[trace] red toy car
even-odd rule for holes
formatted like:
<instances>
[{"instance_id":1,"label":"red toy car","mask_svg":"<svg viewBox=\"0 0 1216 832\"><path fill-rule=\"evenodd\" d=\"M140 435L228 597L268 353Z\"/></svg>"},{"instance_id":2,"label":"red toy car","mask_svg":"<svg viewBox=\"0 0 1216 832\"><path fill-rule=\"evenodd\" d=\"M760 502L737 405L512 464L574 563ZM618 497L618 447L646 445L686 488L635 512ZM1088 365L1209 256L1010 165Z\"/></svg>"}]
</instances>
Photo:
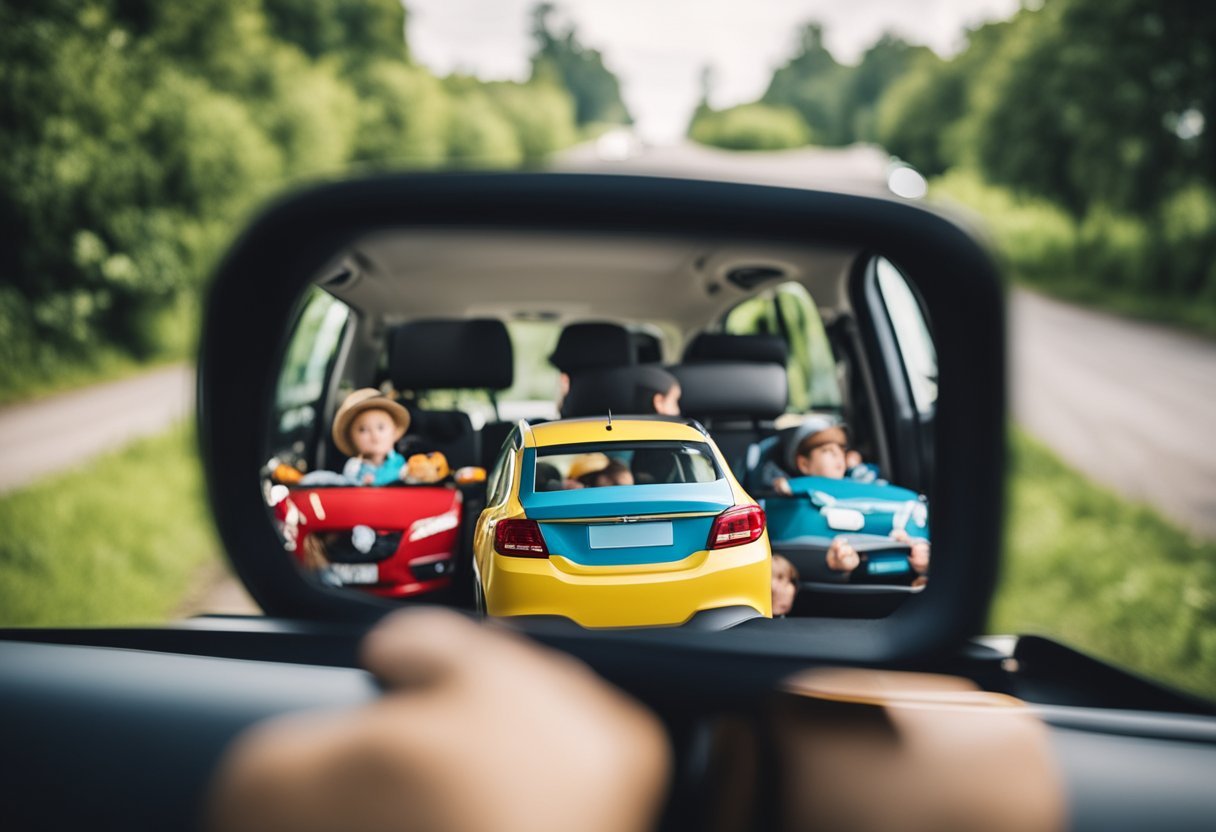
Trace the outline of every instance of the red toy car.
<instances>
[{"instance_id":1,"label":"red toy car","mask_svg":"<svg viewBox=\"0 0 1216 832\"><path fill-rule=\"evenodd\" d=\"M402 598L449 588L458 544L462 511L462 493L451 486L401 486L379 487L293 487L273 506L287 547L304 568L317 573L324 583L355 587L383 597Z\"/></svg>"}]
</instances>

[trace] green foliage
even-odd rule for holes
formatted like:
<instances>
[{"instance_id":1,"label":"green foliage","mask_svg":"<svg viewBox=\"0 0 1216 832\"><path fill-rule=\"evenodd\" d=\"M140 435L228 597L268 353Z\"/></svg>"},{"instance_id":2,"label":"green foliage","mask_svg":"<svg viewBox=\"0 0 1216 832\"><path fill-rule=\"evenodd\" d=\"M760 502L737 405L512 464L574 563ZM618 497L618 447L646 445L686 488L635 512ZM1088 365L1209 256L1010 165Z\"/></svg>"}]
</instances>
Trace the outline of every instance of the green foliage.
<instances>
[{"instance_id":1,"label":"green foliage","mask_svg":"<svg viewBox=\"0 0 1216 832\"><path fill-rule=\"evenodd\" d=\"M1011 21L974 32L967 51L933 69L913 87L927 104L948 96L963 106L928 108L929 120L942 132L955 134L955 142L933 158L918 142L907 142L917 149L906 158L933 174L954 163L974 163L987 180L1057 202L1081 219L1095 205L1126 213L1151 214L1178 189L1194 181L1216 185L1216 132L1210 128L1216 115L1216 48L1216 14L1189 0L1057 0L1037 10L1024 9ZM924 130L921 108L898 102L894 87L884 103L884 135L893 148ZM929 92L936 83L952 90L962 80L963 98Z\"/></svg>"},{"instance_id":2,"label":"green foliage","mask_svg":"<svg viewBox=\"0 0 1216 832\"><path fill-rule=\"evenodd\" d=\"M754 150L758 151L777 150L803 146L811 141L811 132L797 111L787 107L778 107L761 104L747 104L720 111L703 108L697 114L689 130L689 137L700 143L733 150Z\"/></svg>"},{"instance_id":3,"label":"green foliage","mask_svg":"<svg viewBox=\"0 0 1216 832\"><path fill-rule=\"evenodd\" d=\"M888 151L913 165L928 177L942 173L952 164L954 155L951 141L952 125L959 119L965 105L965 78L944 62L930 54L921 58L908 72L892 84L876 106L875 137Z\"/></svg>"},{"instance_id":4,"label":"green foliage","mask_svg":"<svg viewBox=\"0 0 1216 832\"><path fill-rule=\"evenodd\" d=\"M551 19L556 7L551 3L543 2L534 7L532 33L537 46L532 58L532 79L567 89L574 98L576 122L580 126L595 123L631 124L632 120L622 99L617 78L604 64L601 52L586 47L580 42L573 27L568 28L563 32L555 32Z\"/></svg>"},{"instance_id":5,"label":"green foliage","mask_svg":"<svg viewBox=\"0 0 1216 832\"><path fill-rule=\"evenodd\" d=\"M1062 275L1073 274L1078 267L1078 233L1076 223L1069 214L1049 201L1018 196L1005 189L987 184L972 171L957 168L931 182L930 194L932 198L950 201L979 213L992 235L998 251L1008 268L1018 277L1035 281L1049 281Z\"/></svg>"},{"instance_id":6,"label":"green foliage","mask_svg":"<svg viewBox=\"0 0 1216 832\"><path fill-rule=\"evenodd\" d=\"M978 212L1013 277L1057 295L1124 314L1176 323L1214 335L1216 329L1216 190L1194 184L1171 195L1151 222L1133 214L1117 212L1105 205L1095 205L1080 222L1050 200L1025 196L988 183L972 170L957 167L931 182L931 196Z\"/></svg>"},{"instance_id":7,"label":"green foliage","mask_svg":"<svg viewBox=\"0 0 1216 832\"><path fill-rule=\"evenodd\" d=\"M489 96L481 90L475 90L452 98L446 137L448 158L455 165L470 167L485 167L506 168L515 167L522 163L524 156L520 139L513 124L494 104Z\"/></svg>"},{"instance_id":8,"label":"green foliage","mask_svg":"<svg viewBox=\"0 0 1216 832\"><path fill-rule=\"evenodd\" d=\"M166 4L155 0L50 0L0 6L0 206L1 333L21 341L0 346L0 354L42 372L63 373L72 359L114 350L147 359L180 350L180 337L160 324L168 312L195 298L221 251L252 207L282 185L348 168L428 168L446 164L506 167L535 162L577 140L575 103L559 74L527 84L444 83L408 61L404 8L398 0L216 0ZM614 80L594 51L584 50L570 34L552 48L592 76L591 86ZM33 371L0 371L0 398L27 387Z\"/></svg>"},{"instance_id":9,"label":"green foliage","mask_svg":"<svg viewBox=\"0 0 1216 832\"><path fill-rule=\"evenodd\" d=\"M399 0L262 0L269 27L276 37L297 46L313 59L335 54L352 63L375 59L410 60L404 36L407 9Z\"/></svg>"},{"instance_id":10,"label":"green foliage","mask_svg":"<svg viewBox=\"0 0 1216 832\"><path fill-rule=\"evenodd\" d=\"M548 157L556 151L572 145L578 137L575 115L575 102L572 94L550 82L535 79L526 84L507 82L493 82L485 85L486 93L514 127L525 163L534 164Z\"/></svg>"},{"instance_id":11,"label":"green foliage","mask_svg":"<svg viewBox=\"0 0 1216 832\"><path fill-rule=\"evenodd\" d=\"M844 99L848 76L848 70L836 62L823 43L823 28L812 22L801 30L799 50L786 65L776 70L761 102L771 106L791 108L800 114L819 144L833 145L849 143L843 116L845 108Z\"/></svg>"},{"instance_id":12,"label":"green foliage","mask_svg":"<svg viewBox=\"0 0 1216 832\"><path fill-rule=\"evenodd\" d=\"M1128 503L1086 481L1032 439L1016 432L1011 438L1011 474L1003 572L989 625L989 632L1046 635L1157 680L1164 681L1209 698L1216 696L1216 544L1192 539L1148 509Z\"/></svg>"},{"instance_id":13,"label":"green foliage","mask_svg":"<svg viewBox=\"0 0 1216 832\"><path fill-rule=\"evenodd\" d=\"M439 81L423 69L383 59L361 69L353 78L359 100L357 133L353 157L357 161L379 167L432 167L441 164L446 158L445 132L450 102Z\"/></svg>"},{"instance_id":14,"label":"green foliage","mask_svg":"<svg viewBox=\"0 0 1216 832\"><path fill-rule=\"evenodd\" d=\"M220 548L209 519L192 431L179 427L160 437L138 442L124 450L92 460L86 469L49 478L32 487L0 498L0 526L6 531L0 543L0 623L4 626L88 626L160 623L169 618L190 589L201 568L218 560Z\"/></svg>"}]
</instances>

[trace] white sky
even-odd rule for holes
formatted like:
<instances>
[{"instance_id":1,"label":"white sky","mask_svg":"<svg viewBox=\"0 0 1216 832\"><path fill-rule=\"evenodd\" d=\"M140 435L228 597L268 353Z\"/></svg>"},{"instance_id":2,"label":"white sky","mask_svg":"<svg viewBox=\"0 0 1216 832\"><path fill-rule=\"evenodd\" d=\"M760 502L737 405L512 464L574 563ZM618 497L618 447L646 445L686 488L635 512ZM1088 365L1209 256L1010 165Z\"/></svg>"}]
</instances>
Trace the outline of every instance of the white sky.
<instances>
[{"instance_id":1,"label":"white sky","mask_svg":"<svg viewBox=\"0 0 1216 832\"><path fill-rule=\"evenodd\" d=\"M701 67L711 65L715 79L711 104L718 108L759 98L775 68L785 63L794 51L801 24L813 20L824 24L827 48L843 63L853 63L885 31L893 31L911 42L927 44L943 55L953 54L963 45L965 28L1014 14L1020 0L555 0L564 19L574 24L582 44L602 51L607 66L621 79L623 96L643 138L653 142L672 142L682 135L698 98ZM525 79L531 50L530 11L538 0L404 0L409 11L408 38L415 59L442 76L457 70L487 79Z\"/></svg>"}]
</instances>

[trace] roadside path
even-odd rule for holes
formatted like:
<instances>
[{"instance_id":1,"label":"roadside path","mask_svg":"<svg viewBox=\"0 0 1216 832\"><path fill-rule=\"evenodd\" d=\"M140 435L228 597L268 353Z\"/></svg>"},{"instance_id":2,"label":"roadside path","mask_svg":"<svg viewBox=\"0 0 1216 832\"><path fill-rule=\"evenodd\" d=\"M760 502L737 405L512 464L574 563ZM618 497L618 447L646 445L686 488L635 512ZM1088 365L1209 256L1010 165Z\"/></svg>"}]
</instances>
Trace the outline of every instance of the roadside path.
<instances>
[{"instance_id":1,"label":"roadside path","mask_svg":"<svg viewBox=\"0 0 1216 832\"><path fill-rule=\"evenodd\" d=\"M1144 323L1069 305L1025 290L1015 290L1010 299L1010 391L1013 418L1074 468L1127 498L1151 504L1165 516L1198 535L1216 539L1216 389L1216 343L1159 325Z\"/></svg>"},{"instance_id":2,"label":"roadside path","mask_svg":"<svg viewBox=\"0 0 1216 832\"><path fill-rule=\"evenodd\" d=\"M193 413L194 401L194 368L183 364L159 368L131 378L96 385L34 401L0 408L0 494L25 486L44 476L84 465L93 457L104 452L119 449L134 439L158 433Z\"/></svg>"}]
</instances>

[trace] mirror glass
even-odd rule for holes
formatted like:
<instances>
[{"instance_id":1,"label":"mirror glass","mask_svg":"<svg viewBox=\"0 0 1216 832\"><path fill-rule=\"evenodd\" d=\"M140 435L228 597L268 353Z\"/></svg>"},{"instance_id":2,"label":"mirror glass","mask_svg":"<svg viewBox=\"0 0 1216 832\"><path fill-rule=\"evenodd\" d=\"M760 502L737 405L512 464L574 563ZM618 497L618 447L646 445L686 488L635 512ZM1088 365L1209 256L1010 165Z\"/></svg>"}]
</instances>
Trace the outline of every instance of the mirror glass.
<instances>
[{"instance_id":1,"label":"mirror glass","mask_svg":"<svg viewBox=\"0 0 1216 832\"><path fill-rule=\"evenodd\" d=\"M670 626L696 621L792 616L882 617L920 593L930 578L930 507L937 372L932 327L917 292L894 264L869 252L748 240L415 228L366 234L309 279L284 344L261 472L268 515L292 561L316 584L393 601L441 602L500 615L560 616L586 626Z\"/></svg>"}]
</instances>

